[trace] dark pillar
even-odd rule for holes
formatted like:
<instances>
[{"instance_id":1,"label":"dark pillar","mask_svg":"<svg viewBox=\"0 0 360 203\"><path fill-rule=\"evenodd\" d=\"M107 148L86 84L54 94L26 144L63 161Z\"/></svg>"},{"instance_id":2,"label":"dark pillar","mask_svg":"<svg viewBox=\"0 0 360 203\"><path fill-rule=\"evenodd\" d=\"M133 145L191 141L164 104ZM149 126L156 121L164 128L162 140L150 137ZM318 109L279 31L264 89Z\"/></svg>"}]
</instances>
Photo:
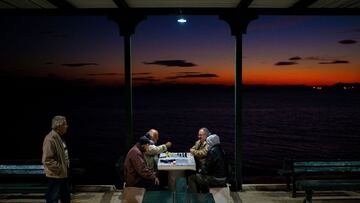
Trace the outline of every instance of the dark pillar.
<instances>
[{"instance_id":1,"label":"dark pillar","mask_svg":"<svg viewBox=\"0 0 360 203\"><path fill-rule=\"evenodd\" d=\"M131 63L132 59L131 54L131 38L135 31L135 28L139 22L146 19L146 15L141 15L135 14L129 9L127 10L119 10L119 14L115 14L109 15L109 19L116 22L118 24L120 31L120 35L124 37L124 63L125 85L125 109L126 133L126 147L124 151L127 151L135 142L133 134L133 119L132 96L132 68Z\"/></svg>"},{"instance_id":2,"label":"dark pillar","mask_svg":"<svg viewBox=\"0 0 360 203\"><path fill-rule=\"evenodd\" d=\"M242 75L242 34L245 34L249 22L258 18L258 15L244 13L243 11L236 11L232 13L223 14L219 16L220 19L226 21L229 25L231 29L231 33L235 38L236 42L235 53L235 112L235 164L234 162L235 179L232 186L232 190L239 191L242 189L243 178L242 175L242 164L243 160L242 153L243 150L242 133L241 129L242 125L242 92L243 88Z\"/></svg>"}]
</instances>

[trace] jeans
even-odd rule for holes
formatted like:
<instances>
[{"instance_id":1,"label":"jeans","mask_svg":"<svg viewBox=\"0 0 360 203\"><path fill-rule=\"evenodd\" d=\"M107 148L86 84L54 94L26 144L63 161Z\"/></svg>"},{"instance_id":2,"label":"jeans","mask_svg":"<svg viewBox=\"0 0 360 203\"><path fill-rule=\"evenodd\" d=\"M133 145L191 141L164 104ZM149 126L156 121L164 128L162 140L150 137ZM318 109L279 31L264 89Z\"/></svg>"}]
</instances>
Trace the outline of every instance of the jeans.
<instances>
[{"instance_id":1,"label":"jeans","mask_svg":"<svg viewBox=\"0 0 360 203\"><path fill-rule=\"evenodd\" d=\"M59 198L61 201L61 203L70 203L70 183L68 178L59 179L55 178L47 178L48 180L48 190L46 194L46 203L58 203Z\"/></svg>"}]
</instances>

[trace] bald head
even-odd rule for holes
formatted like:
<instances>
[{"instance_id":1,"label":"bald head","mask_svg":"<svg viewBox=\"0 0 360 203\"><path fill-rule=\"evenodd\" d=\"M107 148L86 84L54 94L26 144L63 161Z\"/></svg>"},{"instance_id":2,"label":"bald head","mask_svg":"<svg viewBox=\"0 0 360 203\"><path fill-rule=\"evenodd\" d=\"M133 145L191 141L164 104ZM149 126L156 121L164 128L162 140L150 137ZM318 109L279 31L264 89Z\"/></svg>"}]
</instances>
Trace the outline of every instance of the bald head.
<instances>
[{"instance_id":1,"label":"bald head","mask_svg":"<svg viewBox=\"0 0 360 203\"><path fill-rule=\"evenodd\" d=\"M150 129L148 132L149 135L151 140L155 143L157 143L157 142L159 138L159 132L155 129Z\"/></svg>"}]
</instances>

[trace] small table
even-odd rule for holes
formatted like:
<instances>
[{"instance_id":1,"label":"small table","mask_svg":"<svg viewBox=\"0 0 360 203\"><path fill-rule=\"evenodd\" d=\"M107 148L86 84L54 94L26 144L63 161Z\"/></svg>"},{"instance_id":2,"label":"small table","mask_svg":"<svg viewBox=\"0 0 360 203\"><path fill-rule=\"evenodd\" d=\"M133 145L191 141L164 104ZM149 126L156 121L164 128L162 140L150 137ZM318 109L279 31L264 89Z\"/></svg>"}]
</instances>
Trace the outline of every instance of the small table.
<instances>
[{"instance_id":1,"label":"small table","mask_svg":"<svg viewBox=\"0 0 360 203\"><path fill-rule=\"evenodd\" d=\"M168 171L168 185L170 190L175 191L176 184L175 183L177 177L185 177L185 170L191 170L195 171L196 169L196 165L194 157L191 153L183 152L175 152L169 153L161 153L157 164L158 168L158 170L164 170Z\"/></svg>"}]
</instances>

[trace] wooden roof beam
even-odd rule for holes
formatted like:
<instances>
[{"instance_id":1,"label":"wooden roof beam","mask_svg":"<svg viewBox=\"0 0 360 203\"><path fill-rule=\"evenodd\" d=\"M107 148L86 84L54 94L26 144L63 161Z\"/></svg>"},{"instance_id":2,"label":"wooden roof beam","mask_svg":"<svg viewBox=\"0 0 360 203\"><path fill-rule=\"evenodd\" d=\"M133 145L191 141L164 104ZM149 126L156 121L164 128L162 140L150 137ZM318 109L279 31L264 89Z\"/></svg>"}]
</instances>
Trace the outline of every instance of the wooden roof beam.
<instances>
[{"instance_id":1,"label":"wooden roof beam","mask_svg":"<svg viewBox=\"0 0 360 203\"><path fill-rule=\"evenodd\" d=\"M1 0L0 1L1 3L2 1L4 5L5 4L13 8L19 8L17 6L13 4L8 2L9 1Z\"/></svg>"},{"instance_id":2,"label":"wooden roof beam","mask_svg":"<svg viewBox=\"0 0 360 203\"><path fill-rule=\"evenodd\" d=\"M359 8L305 8L301 9L277 8L250 8L244 9L248 13L252 13L260 15L325 15L329 16L346 15L344 16L354 15L359 16L360 10ZM0 9L0 16L5 15L38 15L36 16L46 15L106 15L119 13L119 8L103 8L95 9L91 8L87 9L79 9L74 9ZM225 14L230 12L234 12L238 9L232 8L184 8L181 12L185 15L218 15ZM141 15L177 15L178 9L174 8L132 8L130 13Z\"/></svg>"},{"instance_id":3,"label":"wooden roof beam","mask_svg":"<svg viewBox=\"0 0 360 203\"><path fill-rule=\"evenodd\" d=\"M125 1L127 0L113 0L113 1L116 5L118 8L123 9L129 9L130 8L127 2Z\"/></svg>"},{"instance_id":4,"label":"wooden roof beam","mask_svg":"<svg viewBox=\"0 0 360 203\"><path fill-rule=\"evenodd\" d=\"M68 2L69 1L64 0L46 0L55 6L60 9L74 9L77 8Z\"/></svg>"},{"instance_id":5,"label":"wooden roof beam","mask_svg":"<svg viewBox=\"0 0 360 203\"><path fill-rule=\"evenodd\" d=\"M299 0L291 6L290 9L302 9L307 8L311 5L317 1L318 0Z\"/></svg>"},{"instance_id":6,"label":"wooden roof beam","mask_svg":"<svg viewBox=\"0 0 360 203\"><path fill-rule=\"evenodd\" d=\"M238 5L237 8L240 9L245 9L249 7L254 0L241 0Z\"/></svg>"}]
</instances>

